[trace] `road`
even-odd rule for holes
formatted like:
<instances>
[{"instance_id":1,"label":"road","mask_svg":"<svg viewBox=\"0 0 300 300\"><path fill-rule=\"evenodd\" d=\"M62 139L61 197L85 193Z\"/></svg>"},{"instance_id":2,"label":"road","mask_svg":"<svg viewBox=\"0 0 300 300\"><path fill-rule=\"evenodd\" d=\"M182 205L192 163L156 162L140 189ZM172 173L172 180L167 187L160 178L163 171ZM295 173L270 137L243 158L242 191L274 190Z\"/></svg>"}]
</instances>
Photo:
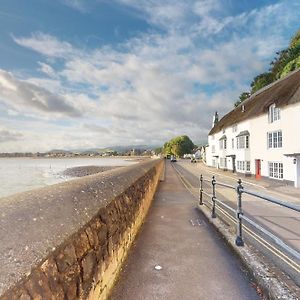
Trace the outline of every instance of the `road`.
<instances>
[{"instance_id":1,"label":"road","mask_svg":"<svg viewBox=\"0 0 300 300\"><path fill-rule=\"evenodd\" d=\"M231 251L223 240L206 220L204 216L196 207L194 197L188 192L175 171L167 161L165 181L161 182L143 226L131 251L110 298L112 300L145 300L150 300L213 299L222 299L226 300L239 299L259 299L255 286L251 281L241 263Z\"/></svg>"},{"instance_id":2,"label":"road","mask_svg":"<svg viewBox=\"0 0 300 300\"><path fill-rule=\"evenodd\" d=\"M244 215L267 229L282 240L289 246L300 253L300 213L268 202L264 200L248 195L243 194L243 198L242 202ZM271 239L254 228L249 224L245 224L245 228L250 230L250 234L245 234L245 240L253 244L257 248L272 262L285 272L300 286L300 261L275 244ZM197 199L199 191L199 177L201 173L205 179L211 180L214 174L217 182L222 182L226 184L236 186L238 178L229 172L217 171L202 164L192 164L188 161L184 160L180 160L172 165L176 169L186 186ZM269 189L265 186L254 183L244 178L243 186L256 192L266 194L294 204L299 204L300 198L294 197L291 193L287 194L280 193L276 190ZM236 208L237 196L236 191L225 187L217 186L217 199L221 200L230 207ZM225 209L224 213L218 206L217 213L225 222L234 226L235 214ZM210 195L212 190L210 182L204 182L204 191ZM211 201L210 197L204 196L205 204L211 207Z\"/></svg>"}]
</instances>

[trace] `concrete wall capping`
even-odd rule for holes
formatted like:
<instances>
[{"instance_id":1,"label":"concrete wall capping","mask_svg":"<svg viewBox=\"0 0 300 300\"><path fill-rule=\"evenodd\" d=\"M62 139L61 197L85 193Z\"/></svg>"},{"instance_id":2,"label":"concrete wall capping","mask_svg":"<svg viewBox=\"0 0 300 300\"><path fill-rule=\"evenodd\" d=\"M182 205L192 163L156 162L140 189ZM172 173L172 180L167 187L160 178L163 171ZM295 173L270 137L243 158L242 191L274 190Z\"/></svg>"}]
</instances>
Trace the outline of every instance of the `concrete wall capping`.
<instances>
[{"instance_id":1,"label":"concrete wall capping","mask_svg":"<svg viewBox=\"0 0 300 300\"><path fill-rule=\"evenodd\" d=\"M146 215L152 200L163 169L164 160L152 160L125 168L116 169L64 183L10 197L4 201L0 211L5 210L4 224L9 231L9 220L21 219L26 224L19 224L15 221L16 228L11 227L13 232L10 237L3 234L5 245L1 250L11 247L10 255L14 258L1 268L0 281L5 283L0 287L0 300L26 299L106 299L125 259L130 246ZM20 261L20 265L15 266L15 257ZM13 242L18 245L18 249L12 248ZM8 276L12 271L14 276Z\"/></svg>"}]
</instances>

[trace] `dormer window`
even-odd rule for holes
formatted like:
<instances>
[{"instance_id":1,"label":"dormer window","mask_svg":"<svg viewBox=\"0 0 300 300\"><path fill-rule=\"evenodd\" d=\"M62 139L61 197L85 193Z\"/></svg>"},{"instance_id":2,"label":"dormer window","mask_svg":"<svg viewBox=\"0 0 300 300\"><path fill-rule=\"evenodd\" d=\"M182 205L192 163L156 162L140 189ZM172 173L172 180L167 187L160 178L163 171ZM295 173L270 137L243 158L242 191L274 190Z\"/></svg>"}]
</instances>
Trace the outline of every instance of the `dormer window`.
<instances>
[{"instance_id":1,"label":"dormer window","mask_svg":"<svg viewBox=\"0 0 300 300\"><path fill-rule=\"evenodd\" d=\"M269 116L268 114L269 119L269 123L272 123L278 120L280 120L280 108L276 107L275 103L274 105L273 103L271 106L270 104L269 111Z\"/></svg>"}]
</instances>

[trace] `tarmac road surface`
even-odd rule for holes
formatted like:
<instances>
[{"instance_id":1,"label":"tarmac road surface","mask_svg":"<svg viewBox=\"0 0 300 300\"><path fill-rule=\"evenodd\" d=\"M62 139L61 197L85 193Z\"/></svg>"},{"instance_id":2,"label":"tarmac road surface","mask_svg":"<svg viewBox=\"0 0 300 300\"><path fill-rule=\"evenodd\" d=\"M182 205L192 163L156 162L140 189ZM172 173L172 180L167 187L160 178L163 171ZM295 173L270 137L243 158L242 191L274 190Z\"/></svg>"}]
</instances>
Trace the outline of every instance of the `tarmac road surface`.
<instances>
[{"instance_id":1,"label":"tarmac road surface","mask_svg":"<svg viewBox=\"0 0 300 300\"><path fill-rule=\"evenodd\" d=\"M289 246L300 253L300 213L275 204L270 203L264 200L243 194L242 203L244 215L254 220L259 224L277 236ZM248 235L244 234L246 241L251 243L265 255L265 257L285 272L300 286L300 261L286 252L285 250L278 246L269 238L261 233L256 229L245 222L243 223L256 233L263 237L266 245L271 244L276 248L266 247ZM238 176L229 172L209 168L201 163L196 165L184 160L181 160L173 165L185 182L186 182L193 194L197 195L199 190L199 175L202 174L205 179L211 179L214 174L217 182L222 182L236 187ZM242 178L243 184L247 189L263 194L272 196L284 201L299 205L300 203L300 198L296 189L287 187L281 187L269 182L259 182L246 178ZM216 186L217 198L223 201L236 210L237 195L235 191L224 187ZM211 183L204 183L204 191L211 194ZM210 206L211 199L204 197L205 203ZM228 221L226 216L224 221ZM223 217L221 213L218 216ZM230 214L235 218L234 214Z\"/></svg>"},{"instance_id":2,"label":"tarmac road surface","mask_svg":"<svg viewBox=\"0 0 300 300\"><path fill-rule=\"evenodd\" d=\"M231 252L224 242L196 208L194 197L188 192L169 162L167 162L165 182L161 182L145 222L130 253L110 298L114 300L143 300L162 299L166 300L203 299L231 299L259 299L254 285L248 277L240 262Z\"/></svg>"}]
</instances>

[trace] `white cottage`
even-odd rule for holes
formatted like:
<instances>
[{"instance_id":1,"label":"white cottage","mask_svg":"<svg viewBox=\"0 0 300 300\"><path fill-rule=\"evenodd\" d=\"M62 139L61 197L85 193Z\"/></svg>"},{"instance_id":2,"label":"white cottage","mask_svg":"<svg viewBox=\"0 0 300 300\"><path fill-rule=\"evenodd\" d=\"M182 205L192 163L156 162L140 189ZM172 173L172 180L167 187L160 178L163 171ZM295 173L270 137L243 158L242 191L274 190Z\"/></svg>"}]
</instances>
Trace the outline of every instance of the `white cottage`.
<instances>
[{"instance_id":1,"label":"white cottage","mask_svg":"<svg viewBox=\"0 0 300 300\"><path fill-rule=\"evenodd\" d=\"M207 165L214 167L241 173L249 176L253 175L258 179L265 177L276 180L280 180L300 188L300 69L281 79L258 91L249 98L219 120L217 114L214 117L213 127L209 133L208 140L209 145L206 152Z\"/></svg>"}]
</instances>

